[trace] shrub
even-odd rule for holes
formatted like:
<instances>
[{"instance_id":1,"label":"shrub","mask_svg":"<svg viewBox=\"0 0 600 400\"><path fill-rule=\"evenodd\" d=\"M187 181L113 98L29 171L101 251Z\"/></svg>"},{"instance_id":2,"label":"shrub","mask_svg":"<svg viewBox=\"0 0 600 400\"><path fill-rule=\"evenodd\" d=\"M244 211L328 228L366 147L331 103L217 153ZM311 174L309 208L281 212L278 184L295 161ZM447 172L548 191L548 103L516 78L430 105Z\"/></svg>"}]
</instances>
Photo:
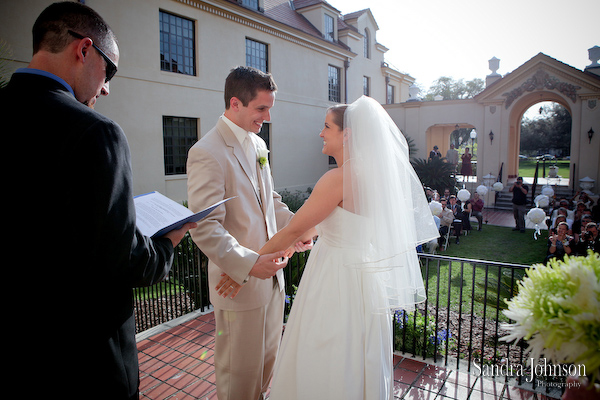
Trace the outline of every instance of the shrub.
<instances>
[{"instance_id":1,"label":"shrub","mask_svg":"<svg viewBox=\"0 0 600 400\"><path fill-rule=\"evenodd\" d=\"M414 159L411 163L421 181L424 186L427 186L443 194L445 188L449 188L452 191L456 192L456 187L457 183L454 174L454 166L443 159L434 158L436 159Z\"/></svg>"},{"instance_id":2,"label":"shrub","mask_svg":"<svg viewBox=\"0 0 600 400\"><path fill-rule=\"evenodd\" d=\"M286 204L291 211L295 213L303 204L308 197L312 191L312 188L308 188L305 192L298 190L292 193L285 189L279 192L282 197L282 201Z\"/></svg>"},{"instance_id":3,"label":"shrub","mask_svg":"<svg viewBox=\"0 0 600 400\"><path fill-rule=\"evenodd\" d=\"M436 332L436 328L434 319L429 317L426 322L424 315L417 310L413 312L406 312L403 310L397 310L394 315L394 342L396 350L407 352L411 351L417 355L424 355L431 358L436 354L444 354L445 342L451 340L452 335L446 328Z\"/></svg>"}]
</instances>

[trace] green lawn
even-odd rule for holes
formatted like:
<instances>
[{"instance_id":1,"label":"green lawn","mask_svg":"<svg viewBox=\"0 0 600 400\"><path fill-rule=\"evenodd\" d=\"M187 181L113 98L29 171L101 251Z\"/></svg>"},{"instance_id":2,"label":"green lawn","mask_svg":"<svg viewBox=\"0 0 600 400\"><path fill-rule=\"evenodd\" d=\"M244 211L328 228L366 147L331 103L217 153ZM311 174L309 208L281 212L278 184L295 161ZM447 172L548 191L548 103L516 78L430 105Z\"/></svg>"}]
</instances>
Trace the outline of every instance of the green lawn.
<instances>
[{"instance_id":1,"label":"green lawn","mask_svg":"<svg viewBox=\"0 0 600 400\"><path fill-rule=\"evenodd\" d=\"M504 227L488 225L484 225L483 230L479 231L473 230L466 236L462 236L459 245L454 244L452 238L447 251L440 253L445 256L511 263L516 264L530 265L538 262L542 262L546 254L546 247L547 231L543 231L536 241L534 238L533 230L526 230L526 233L514 232L510 227ZM476 221L473 225L477 226Z\"/></svg>"},{"instance_id":2,"label":"green lawn","mask_svg":"<svg viewBox=\"0 0 600 400\"><path fill-rule=\"evenodd\" d=\"M460 304L463 308L462 312L469 313L471 308L470 299L474 297L473 310L475 315L483 316L485 302L485 313L487 318L496 318L497 290L500 286L500 309L504 308L503 299L511 297L510 289L512 269L504 268L499 278L499 268L478 266L474 269L472 263L464 263L462 267L460 263L454 262L451 267L446 263L440 263L439 268L436 263L430 263L428 274L428 297L430 304L437 304L441 307L447 307L450 300L451 309L457 312ZM527 265L543 262L546 252L547 231L543 231L536 241L533 235L533 230L527 230L526 233L514 232L511 228L485 225L482 231L472 231L466 236L461 237L460 244L456 245L452 239L448 249L437 254L452 257ZM514 280L520 279L524 274L525 270L515 270ZM502 314L498 312L498 316L501 321L507 321ZM487 281L487 298L484 288ZM435 297L439 288L439 297Z\"/></svg>"},{"instance_id":3,"label":"green lawn","mask_svg":"<svg viewBox=\"0 0 600 400\"><path fill-rule=\"evenodd\" d=\"M546 176L548 175L548 171L549 166L554 165L559 167L558 175L565 179L569 179L570 171L570 160L556 160L554 161L546 161ZM519 164L519 175L525 177L534 177L535 173L536 163L537 161L534 159L520 159ZM538 173L538 177L543 177L543 165L540 161Z\"/></svg>"}]
</instances>

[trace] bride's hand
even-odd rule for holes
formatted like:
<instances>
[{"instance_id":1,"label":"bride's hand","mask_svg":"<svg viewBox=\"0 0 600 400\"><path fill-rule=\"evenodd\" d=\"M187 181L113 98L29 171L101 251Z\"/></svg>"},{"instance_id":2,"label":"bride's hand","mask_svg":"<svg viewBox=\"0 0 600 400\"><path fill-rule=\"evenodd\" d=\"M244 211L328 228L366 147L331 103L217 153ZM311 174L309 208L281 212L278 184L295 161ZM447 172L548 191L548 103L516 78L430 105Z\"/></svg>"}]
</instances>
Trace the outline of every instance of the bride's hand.
<instances>
[{"instance_id":1,"label":"bride's hand","mask_svg":"<svg viewBox=\"0 0 600 400\"><path fill-rule=\"evenodd\" d=\"M284 257L289 258L293 257L292 256L295 252L296 251L294 246L293 246L285 250Z\"/></svg>"},{"instance_id":2,"label":"bride's hand","mask_svg":"<svg viewBox=\"0 0 600 400\"><path fill-rule=\"evenodd\" d=\"M221 276L222 278L217 285L216 290L219 295L225 298L229 296L232 299L237 296L242 287L242 286L235 281L226 274L222 272Z\"/></svg>"},{"instance_id":3,"label":"bride's hand","mask_svg":"<svg viewBox=\"0 0 600 400\"><path fill-rule=\"evenodd\" d=\"M294 247L295 252L299 252L297 253L308 251L306 250L311 250L313 246L313 239L311 236L309 239L300 241L295 244Z\"/></svg>"}]
</instances>

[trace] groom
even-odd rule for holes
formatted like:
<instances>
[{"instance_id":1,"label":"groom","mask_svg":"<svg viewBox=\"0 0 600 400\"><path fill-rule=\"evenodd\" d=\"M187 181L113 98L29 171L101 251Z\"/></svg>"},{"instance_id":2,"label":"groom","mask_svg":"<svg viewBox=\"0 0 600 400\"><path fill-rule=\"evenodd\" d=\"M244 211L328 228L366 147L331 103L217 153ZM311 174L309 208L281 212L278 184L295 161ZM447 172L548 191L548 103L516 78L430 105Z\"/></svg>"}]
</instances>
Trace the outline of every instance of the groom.
<instances>
[{"instance_id":1,"label":"groom","mask_svg":"<svg viewBox=\"0 0 600 400\"><path fill-rule=\"evenodd\" d=\"M266 149L265 143L258 135L264 121L269 121L277 87L271 75L249 67L237 67L230 72L225 84L225 112L218 120L216 126L190 149L187 163L189 208L193 211L198 211L222 199L235 197L198 224L197 229L191 231L194 241L210 260L208 265L210 298L215 310L216 329L215 364L218 400L258 400L268 390L281 337L284 306L283 271L288 259L281 260L283 252L261 256L257 252L279 229L286 225L293 215L273 188L273 182L268 163L257 162L257 149ZM224 274L228 275L234 287L242 286L238 294L232 298L230 288L217 287Z\"/></svg>"}]
</instances>

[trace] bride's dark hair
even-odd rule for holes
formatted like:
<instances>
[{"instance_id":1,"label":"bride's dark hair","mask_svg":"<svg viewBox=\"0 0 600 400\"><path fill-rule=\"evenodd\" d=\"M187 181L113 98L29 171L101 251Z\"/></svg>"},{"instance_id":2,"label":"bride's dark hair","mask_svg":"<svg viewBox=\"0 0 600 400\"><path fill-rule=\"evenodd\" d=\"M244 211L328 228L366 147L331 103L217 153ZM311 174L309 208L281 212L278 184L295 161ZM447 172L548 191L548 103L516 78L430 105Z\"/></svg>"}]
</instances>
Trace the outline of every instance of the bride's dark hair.
<instances>
[{"instance_id":1,"label":"bride's dark hair","mask_svg":"<svg viewBox=\"0 0 600 400\"><path fill-rule=\"evenodd\" d=\"M345 128L344 127L344 118L345 112L349 105L345 104L338 104L328 108L327 113L331 112L333 116L333 122L341 129Z\"/></svg>"}]
</instances>

